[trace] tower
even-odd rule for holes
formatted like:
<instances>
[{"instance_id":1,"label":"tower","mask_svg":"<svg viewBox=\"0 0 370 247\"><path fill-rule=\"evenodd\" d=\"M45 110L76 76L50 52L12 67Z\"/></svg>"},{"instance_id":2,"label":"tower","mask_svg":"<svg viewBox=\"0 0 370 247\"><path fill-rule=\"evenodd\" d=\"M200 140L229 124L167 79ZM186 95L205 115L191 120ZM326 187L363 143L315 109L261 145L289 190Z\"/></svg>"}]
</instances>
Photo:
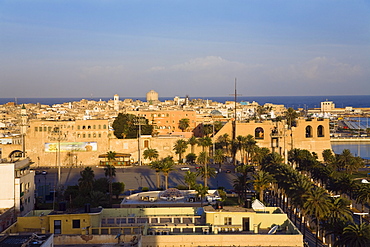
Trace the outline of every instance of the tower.
<instances>
[{"instance_id":1,"label":"tower","mask_svg":"<svg viewBox=\"0 0 370 247\"><path fill-rule=\"evenodd\" d=\"M22 157L25 157L25 137L27 129L27 124L28 120L27 111L25 106L23 103L21 110L21 123L20 125L21 129L22 146Z\"/></svg>"},{"instance_id":2,"label":"tower","mask_svg":"<svg viewBox=\"0 0 370 247\"><path fill-rule=\"evenodd\" d=\"M119 96L120 95L116 94L114 96L114 109L115 111L119 111L119 105L120 99L119 101Z\"/></svg>"}]
</instances>

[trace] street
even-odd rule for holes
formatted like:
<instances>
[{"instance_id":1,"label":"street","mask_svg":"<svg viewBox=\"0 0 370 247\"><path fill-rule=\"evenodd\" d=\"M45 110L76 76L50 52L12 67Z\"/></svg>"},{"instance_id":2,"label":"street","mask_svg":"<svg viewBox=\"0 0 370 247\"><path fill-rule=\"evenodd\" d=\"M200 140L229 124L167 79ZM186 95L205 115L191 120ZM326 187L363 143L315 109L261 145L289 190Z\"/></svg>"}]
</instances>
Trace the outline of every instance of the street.
<instances>
[{"instance_id":1,"label":"street","mask_svg":"<svg viewBox=\"0 0 370 247\"><path fill-rule=\"evenodd\" d=\"M156 189L156 172L148 166L134 166L132 167L116 167L116 175L113 180L113 182L123 182L125 185L125 190L137 190L143 187L147 187L152 190ZM223 165L222 171L215 176L217 177L208 179L208 186L212 189L216 189L219 187L223 187L226 189L233 189L233 181L236 177L233 169L233 165ZM47 171L46 175L39 174L35 176L35 181L36 187L45 185L50 186L51 190L55 187L58 176L58 168L43 168L38 168L39 171ZM196 172L196 165L190 165L186 166L182 165L175 165L173 170L169 174L168 179L169 187L175 187L178 185L183 185L187 186L184 180L184 176L187 170L181 170L180 167L189 167L191 171ZM80 172L85 168L76 167L72 168L61 168L61 182L64 187L65 188L72 185L77 185L80 177ZM92 167L95 175L95 179L105 177L103 167ZM160 185L163 189L165 186L164 177L163 173L160 173ZM202 181L201 177L197 177L197 183L201 183ZM218 165L211 165L217 169L218 169ZM228 169L231 173L225 173Z\"/></svg>"}]
</instances>

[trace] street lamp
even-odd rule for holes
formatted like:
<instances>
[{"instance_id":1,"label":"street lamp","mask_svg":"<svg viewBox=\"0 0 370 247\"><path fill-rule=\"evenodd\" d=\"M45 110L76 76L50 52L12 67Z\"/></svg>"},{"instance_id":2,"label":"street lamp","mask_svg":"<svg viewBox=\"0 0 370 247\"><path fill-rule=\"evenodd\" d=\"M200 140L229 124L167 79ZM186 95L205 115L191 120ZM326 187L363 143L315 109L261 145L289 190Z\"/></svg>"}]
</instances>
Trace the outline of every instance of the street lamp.
<instances>
[{"instance_id":1,"label":"street lamp","mask_svg":"<svg viewBox=\"0 0 370 247\"><path fill-rule=\"evenodd\" d=\"M362 223L362 218L364 215L368 215L370 213L359 213L355 212L352 214L359 215L360 219L360 226Z\"/></svg>"}]
</instances>

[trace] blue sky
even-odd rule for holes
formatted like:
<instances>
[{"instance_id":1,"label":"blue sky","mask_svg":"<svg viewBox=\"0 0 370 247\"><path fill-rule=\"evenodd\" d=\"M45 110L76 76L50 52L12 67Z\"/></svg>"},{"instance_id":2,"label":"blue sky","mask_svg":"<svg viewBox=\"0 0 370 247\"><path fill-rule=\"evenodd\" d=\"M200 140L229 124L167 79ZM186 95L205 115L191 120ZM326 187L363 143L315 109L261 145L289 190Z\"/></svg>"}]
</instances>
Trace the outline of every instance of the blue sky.
<instances>
[{"instance_id":1,"label":"blue sky","mask_svg":"<svg viewBox=\"0 0 370 247\"><path fill-rule=\"evenodd\" d=\"M86 97L92 95L96 97L110 97L117 93L122 97L143 97L151 88L164 97L178 96L227 96L233 92L234 78L237 78L238 92L244 96L334 95L370 95L370 1L324 0L317 1L281 0L241 0L183 1L177 0L86 0L56 1L36 0L30 1L0 0L0 97Z\"/></svg>"}]
</instances>

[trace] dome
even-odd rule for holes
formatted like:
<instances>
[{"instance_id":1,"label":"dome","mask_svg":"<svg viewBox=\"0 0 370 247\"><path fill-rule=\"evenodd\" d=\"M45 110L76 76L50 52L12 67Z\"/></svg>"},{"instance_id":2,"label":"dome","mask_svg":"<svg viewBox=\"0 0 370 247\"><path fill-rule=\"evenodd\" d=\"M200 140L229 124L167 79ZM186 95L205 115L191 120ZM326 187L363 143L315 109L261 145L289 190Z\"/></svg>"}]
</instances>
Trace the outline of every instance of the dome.
<instances>
[{"instance_id":1,"label":"dome","mask_svg":"<svg viewBox=\"0 0 370 247\"><path fill-rule=\"evenodd\" d=\"M158 93L153 90L150 90L146 95L147 102L154 101L158 101Z\"/></svg>"},{"instance_id":2,"label":"dome","mask_svg":"<svg viewBox=\"0 0 370 247\"><path fill-rule=\"evenodd\" d=\"M161 197L172 198L179 197L183 197L182 191L181 193L178 189L174 188L170 188L166 190L159 196Z\"/></svg>"}]
</instances>

